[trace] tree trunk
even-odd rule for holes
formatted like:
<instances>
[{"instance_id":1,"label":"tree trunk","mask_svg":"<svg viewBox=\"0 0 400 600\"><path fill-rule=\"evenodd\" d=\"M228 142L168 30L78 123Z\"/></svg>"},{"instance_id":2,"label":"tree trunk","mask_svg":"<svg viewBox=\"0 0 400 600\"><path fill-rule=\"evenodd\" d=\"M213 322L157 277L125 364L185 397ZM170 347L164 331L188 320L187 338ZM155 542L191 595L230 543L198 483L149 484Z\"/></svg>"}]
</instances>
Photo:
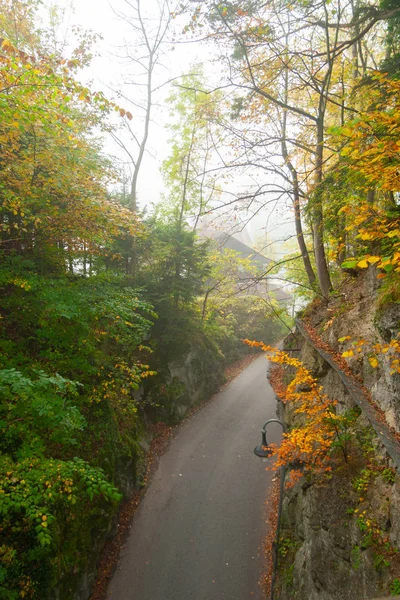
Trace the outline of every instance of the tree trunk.
<instances>
[{"instance_id":1,"label":"tree trunk","mask_svg":"<svg viewBox=\"0 0 400 600\"><path fill-rule=\"evenodd\" d=\"M287 129L287 110L285 109L283 113L282 124L282 131L281 146L282 156L289 169L292 179L293 195L292 199L295 216L295 223L296 235L304 266L311 289L315 287L316 278L312 267L307 247L304 238L302 227L300 197L300 190L297 171L289 158L286 141ZM287 104L289 89L288 68L286 65L285 72L285 87L284 100ZM286 39L286 45L288 42L287 37Z\"/></svg>"},{"instance_id":2,"label":"tree trunk","mask_svg":"<svg viewBox=\"0 0 400 600\"><path fill-rule=\"evenodd\" d=\"M299 192L298 185L297 181L294 182L293 197L293 202L295 217L295 223L296 235L304 266L306 271L310 287L315 288L316 279L314 271L312 267L307 247L304 238L302 227L300 207L300 197ZM297 172L296 177L297 179Z\"/></svg>"},{"instance_id":3,"label":"tree trunk","mask_svg":"<svg viewBox=\"0 0 400 600\"><path fill-rule=\"evenodd\" d=\"M204 322L206 311L207 304L208 300L208 297L210 292L208 289L207 291L204 298L202 308L202 322Z\"/></svg>"},{"instance_id":4,"label":"tree trunk","mask_svg":"<svg viewBox=\"0 0 400 600\"><path fill-rule=\"evenodd\" d=\"M332 288L324 247L323 210L321 194L319 187L323 179L323 143L324 139L323 118L323 113L320 117L317 126L316 168L316 186L313 201L312 213L313 217L314 246L317 274L321 292L324 298L328 298L330 292Z\"/></svg>"}]
</instances>

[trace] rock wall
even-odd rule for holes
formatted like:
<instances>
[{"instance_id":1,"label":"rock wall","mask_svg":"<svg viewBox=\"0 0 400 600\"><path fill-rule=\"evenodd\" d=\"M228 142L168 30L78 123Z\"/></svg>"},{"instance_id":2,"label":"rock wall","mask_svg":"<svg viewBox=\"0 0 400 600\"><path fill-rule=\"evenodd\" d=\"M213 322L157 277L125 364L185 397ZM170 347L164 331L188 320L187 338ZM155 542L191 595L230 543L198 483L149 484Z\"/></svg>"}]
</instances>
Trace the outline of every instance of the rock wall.
<instances>
[{"instance_id":1,"label":"rock wall","mask_svg":"<svg viewBox=\"0 0 400 600\"><path fill-rule=\"evenodd\" d=\"M329 480L317 481L310 475L305 476L292 488L285 491L279 556L279 566L275 597L281 600L356 600L400 593L400 478L391 460L366 419L360 414L351 433L351 459L348 465L336 461L332 476ZM395 338L399 330L400 304L380 306L376 280L372 273L367 273L327 306L314 307L307 315L316 331L339 353L345 348L337 339L348 336L355 340L364 339L369 345L387 342ZM383 411L389 424L399 431L400 417L400 378L398 374L391 375L389 363L382 357L379 368L373 369L366 354L357 353L350 363L356 374L362 377L374 400ZM294 353L319 380L326 394L337 401L337 412L342 414L355 405L337 373L327 364L309 343L297 331L285 340L284 347L301 349ZM283 415L290 427L296 424L292 409L285 407Z\"/></svg>"},{"instance_id":2,"label":"rock wall","mask_svg":"<svg viewBox=\"0 0 400 600\"><path fill-rule=\"evenodd\" d=\"M175 410L179 416L183 416L190 407L208 398L217 391L219 387L224 381L224 361L218 355L204 349L192 348L190 352L180 361L168 365L170 374L171 381L178 379L183 384L185 392L185 396L176 398L175 405Z\"/></svg>"},{"instance_id":3,"label":"rock wall","mask_svg":"<svg viewBox=\"0 0 400 600\"><path fill-rule=\"evenodd\" d=\"M171 361L157 369L157 376L147 380L143 397L146 416L150 421L159 420L174 424L179 423L190 408L212 396L224 382L224 372L227 361L213 342L205 336L199 336L196 342L192 344L189 351L177 360Z\"/></svg>"}]
</instances>

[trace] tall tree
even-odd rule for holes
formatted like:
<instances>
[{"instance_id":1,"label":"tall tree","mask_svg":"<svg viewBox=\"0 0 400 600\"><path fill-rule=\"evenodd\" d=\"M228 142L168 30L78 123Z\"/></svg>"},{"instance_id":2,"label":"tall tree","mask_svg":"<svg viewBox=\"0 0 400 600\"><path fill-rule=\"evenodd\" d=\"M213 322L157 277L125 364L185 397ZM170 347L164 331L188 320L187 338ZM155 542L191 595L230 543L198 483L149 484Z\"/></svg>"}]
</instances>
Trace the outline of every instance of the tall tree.
<instances>
[{"instance_id":1,"label":"tall tree","mask_svg":"<svg viewBox=\"0 0 400 600\"><path fill-rule=\"evenodd\" d=\"M3 248L38 252L42 248L51 246L61 252L66 251L73 259L85 247L95 253L108 244L111 229L116 235L122 227L133 232L137 230L135 219L123 209L108 201L106 183L112 175L110 165L100 158L99 143L94 139L89 140L93 127L100 127L111 106L101 94L92 93L74 79L75 61L70 66L63 60L47 62L46 56L30 56L7 40L3 40L0 52L0 96L3 108L3 117L0 133L3 149L0 166L2 174L2 194L0 212L2 227L1 235ZM108 218L107 234L103 227Z\"/></svg>"},{"instance_id":2,"label":"tall tree","mask_svg":"<svg viewBox=\"0 0 400 600\"><path fill-rule=\"evenodd\" d=\"M212 39L220 45L222 61L226 63L224 84L241 92L240 103L252 107L254 122L262 122L274 131L277 117L283 126L277 136L265 135L265 145L280 145L280 154L290 173L292 198L299 197L299 189L307 207L307 214L312 228L318 283L323 295L327 297L331 288L330 274L325 252L323 202L320 188L332 158L332 152L327 145L327 129L337 120L354 113L354 108L349 101L349 94L355 78L342 79L351 66L353 74L367 68L367 61L374 54L370 46L367 50L362 45L368 37L373 35L377 25L391 13L367 7L363 13L361 7L345 0L332 2L290 3L278 0L260 5L256 2L194 3L193 26L207 24L212 31ZM297 233L303 256L306 256L305 247L298 229ZM308 263L308 273L312 280L312 272ZM226 52L227 43L232 52Z\"/></svg>"},{"instance_id":3,"label":"tall tree","mask_svg":"<svg viewBox=\"0 0 400 600\"><path fill-rule=\"evenodd\" d=\"M137 212L138 204L138 180L148 142L152 114L154 109L155 97L162 84L157 77L160 73L164 51L164 45L173 15L169 0L156 0L149 3L142 0L124 0L125 10L114 9L115 13L128 28L131 34L120 50L120 57L128 67L129 73L126 83L134 89L134 95L122 94L126 101L132 104L132 111L127 113L128 120L124 120L124 125L128 132L130 139L130 143L125 143L111 131L114 138L127 154L132 165L132 174L130 192L130 207L133 212ZM135 115L135 122L140 124L134 128L132 113Z\"/></svg>"},{"instance_id":4,"label":"tall tree","mask_svg":"<svg viewBox=\"0 0 400 600\"><path fill-rule=\"evenodd\" d=\"M198 225L200 218L215 202L219 194L218 175L214 169L213 157L221 143L221 129L219 125L221 94L217 92L211 95L201 91L205 86L200 67L194 67L196 72L182 78L167 100L169 104L171 121L167 127L173 135L170 141L171 147L170 156L163 163L163 173L168 192L168 202L164 204L166 212L175 211L176 222L179 228L187 221L195 230Z\"/></svg>"}]
</instances>

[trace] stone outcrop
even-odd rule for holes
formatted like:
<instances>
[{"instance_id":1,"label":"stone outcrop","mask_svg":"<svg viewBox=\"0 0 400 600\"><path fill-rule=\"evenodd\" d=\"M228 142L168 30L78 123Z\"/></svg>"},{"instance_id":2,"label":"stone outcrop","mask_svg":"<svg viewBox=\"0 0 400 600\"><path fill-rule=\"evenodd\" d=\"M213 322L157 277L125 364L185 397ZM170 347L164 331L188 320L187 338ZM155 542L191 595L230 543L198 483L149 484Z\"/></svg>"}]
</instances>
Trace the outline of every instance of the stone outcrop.
<instances>
[{"instance_id":1,"label":"stone outcrop","mask_svg":"<svg viewBox=\"0 0 400 600\"><path fill-rule=\"evenodd\" d=\"M351 433L352 458L349 465L334 460L335 467L331 479L315 480L309 473L284 494L279 567L275 596L281 600L354 600L384 596L400 592L400 477L393 463L365 417L360 414ZM315 307L306 314L314 329L339 354L345 349L339 338L349 336L355 341L363 338L369 345L388 342L399 333L400 304L380 306L376 280L372 272L359 277L356 285L346 290L326 307ZM377 369L372 368L365 354L358 353L349 362L353 370L363 381L377 406L383 411L389 425L399 432L400 418L400 376L391 374L389 362L382 356ZM301 349L295 353L319 381L330 398L337 401L337 412L342 414L356 406L338 375L297 331L286 339L284 347ZM291 427L296 423L290 407L285 407L283 416Z\"/></svg>"}]
</instances>

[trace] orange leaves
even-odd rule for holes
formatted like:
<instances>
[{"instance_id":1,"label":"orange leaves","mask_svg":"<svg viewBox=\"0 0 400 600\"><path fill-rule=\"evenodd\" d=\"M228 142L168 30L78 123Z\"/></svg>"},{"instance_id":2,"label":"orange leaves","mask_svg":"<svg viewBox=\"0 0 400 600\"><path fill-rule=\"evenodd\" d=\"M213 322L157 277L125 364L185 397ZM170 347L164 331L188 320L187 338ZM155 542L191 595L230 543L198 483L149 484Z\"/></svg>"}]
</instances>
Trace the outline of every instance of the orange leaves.
<instances>
[{"instance_id":1,"label":"orange leaves","mask_svg":"<svg viewBox=\"0 0 400 600\"><path fill-rule=\"evenodd\" d=\"M345 165L345 172L354 173L357 192L345 199L345 205L339 209L345 220L345 229L349 234L350 240L355 232L360 250L359 255L348 259L341 265L345 268L367 269L372 264L381 271L380 278L391 272L400 272L400 222L394 201L388 198L400 189L400 80L392 79L379 72L374 72L371 77L372 84L360 88L360 96L365 95L361 104L367 107L364 111L360 111L355 119L347 123L344 127L332 128L331 133L338 136L341 143L347 142L341 152L343 159L339 164ZM371 198L370 191L375 191Z\"/></svg>"},{"instance_id":2,"label":"orange leaves","mask_svg":"<svg viewBox=\"0 0 400 600\"><path fill-rule=\"evenodd\" d=\"M370 366L374 369L378 368L379 364L379 360L385 359L389 364L390 370L390 374L400 373L400 346L399 335L388 343L379 344L381 343L373 344L369 343L365 340L359 340L352 342L353 349L342 352L342 357L349 358L356 356L366 355ZM351 339L348 335L343 338L339 338L339 343Z\"/></svg>"},{"instance_id":3,"label":"orange leaves","mask_svg":"<svg viewBox=\"0 0 400 600\"><path fill-rule=\"evenodd\" d=\"M127 111L123 108L119 107L115 107L115 109L117 112L118 110L121 117L125 117L125 115L130 122L133 118L131 112Z\"/></svg>"},{"instance_id":4,"label":"orange leaves","mask_svg":"<svg viewBox=\"0 0 400 600\"><path fill-rule=\"evenodd\" d=\"M290 356L285 352L260 342L245 340L250 347L259 347L268 354L268 360L283 367L289 367L295 371L292 380L285 388L282 381L283 371L273 369L272 374L273 387L283 402L292 404L294 411L300 424L284 434L282 444L276 451L277 457L276 467L290 463L298 462L319 475L330 471L329 454L338 434L338 422L343 418L334 413L335 401L331 400L323 393L323 389L309 371L300 360Z\"/></svg>"},{"instance_id":5,"label":"orange leaves","mask_svg":"<svg viewBox=\"0 0 400 600\"><path fill-rule=\"evenodd\" d=\"M360 171L371 184L385 190L399 190L400 177L399 172L399 141L396 136L400 126L400 85L398 80L388 78L384 74L377 72L372 77L373 83L364 91L368 93L368 111L360 113L358 117L339 130L341 136L350 139L341 154L349 160L351 168Z\"/></svg>"},{"instance_id":6,"label":"orange leaves","mask_svg":"<svg viewBox=\"0 0 400 600\"><path fill-rule=\"evenodd\" d=\"M364 242L371 243L375 242L374 247L378 244L381 248L385 248L385 254L371 254L367 253L363 256L358 258L349 258L342 264L343 268L358 268L365 269L372 265L381 270L383 275L393 272L400 272L400 218L392 215L387 215L380 205L374 206L365 202L363 203L358 202L353 204L348 204L340 210L346 217L348 224L346 228L347 231L357 230L357 238Z\"/></svg>"},{"instance_id":7,"label":"orange leaves","mask_svg":"<svg viewBox=\"0 0 400 600\"><path fill-rule=\"evenodd\" d=\"M114 105L108 102L102 93L94 93L73 78L70 69L76 70L79 61L70 66L67 60L42 55L36 59L21 52L6 40L2 40L0 51L0 103L2 107L2 126L0 134L0 144L2 148L2 163L0 169L2 184L2 200L0 210L0 234L4 245L10 247L21 239L26 249L44 239L47 244L67 247L71 257L89 253L93 256L106 255L115 237L134 236L142 233L143 227L132 213L115 202L110 202L107 186L115 177L111 163L107 163L101 155L100 145L91 137L91 129L104 127L105 116ZM129 121L133 116L121 108L121 112Z\"/></svg>"}]
</instances>

